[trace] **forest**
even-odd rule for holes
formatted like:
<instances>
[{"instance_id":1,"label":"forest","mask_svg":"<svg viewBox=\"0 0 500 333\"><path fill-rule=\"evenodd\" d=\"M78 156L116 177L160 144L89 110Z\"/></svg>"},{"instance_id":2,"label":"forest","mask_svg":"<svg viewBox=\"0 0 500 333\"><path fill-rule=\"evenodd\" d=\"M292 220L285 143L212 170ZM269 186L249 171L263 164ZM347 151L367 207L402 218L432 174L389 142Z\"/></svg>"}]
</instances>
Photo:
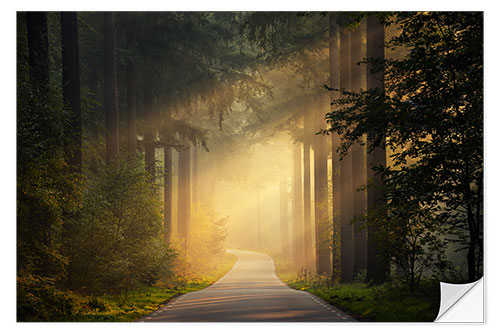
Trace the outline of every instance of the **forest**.
<instances>
[{"instance_id":1,"label":"forest","mask_svg":"<svg viewBox=\"0 0 500 333\"><path fill-rule=\"evenodd\" d=\"M291 287L314 294L362 321L433 321L439 304L439 281L454 283L474 282L483 277L483 158L483 12L225 12L17 12L16 51L17 91L16 260L18 321L135 321L172 298L209 286L226 274L237 260L227 249L261 252L273 258L278 278Z\"/></svg>"}]
</instances>

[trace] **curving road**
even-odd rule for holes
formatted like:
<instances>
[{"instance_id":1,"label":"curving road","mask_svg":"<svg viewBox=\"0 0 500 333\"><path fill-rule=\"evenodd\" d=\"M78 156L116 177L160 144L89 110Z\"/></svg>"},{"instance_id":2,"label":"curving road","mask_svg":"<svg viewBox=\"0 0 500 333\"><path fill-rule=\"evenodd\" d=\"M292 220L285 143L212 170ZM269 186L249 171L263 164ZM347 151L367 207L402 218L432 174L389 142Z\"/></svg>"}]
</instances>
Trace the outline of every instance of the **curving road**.
<instances>
[{"instance_id":1,"label":"curving road","mask_svg":"<svg viewBox=\"0 0 500 333\"><path fill-rule=\"evenodd\" d=\"M272 259L264 254L246 251L228 250L228 252L237 256L238 260L230 271L223 277L208 288L180 296L156 311L142 318L139 322L342 322L355 321L352 317L326 303L317 297L307 292L291 289L279 280L274 273L274 264Z\"/></svg>"}]
</instances>

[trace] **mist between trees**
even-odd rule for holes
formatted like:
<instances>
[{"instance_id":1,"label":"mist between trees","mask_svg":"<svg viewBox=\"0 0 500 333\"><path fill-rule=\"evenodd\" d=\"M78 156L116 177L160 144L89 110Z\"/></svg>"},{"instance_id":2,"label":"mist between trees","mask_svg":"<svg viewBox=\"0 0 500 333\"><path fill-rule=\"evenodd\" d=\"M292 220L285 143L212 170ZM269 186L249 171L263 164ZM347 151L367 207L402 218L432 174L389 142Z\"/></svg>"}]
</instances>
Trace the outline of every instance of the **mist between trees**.
<instances>
[{"instance_id":1,"label":"mist between trees","mask_svg":"<svg viewBox=\"0 0 500 333\"><path fill-rule=\"evenodd\" d=\"M17 242L18 312L30 311L32 290L46 290L45 298L56 297L59 289L91 295L126 292L140 285L175 285L178 281L200 278L223 256L226 247L268 252L297 272L305 270L335 285L360 281L375 284L399 280L414 290L423 281L473 282L483 275L483 14L472 12L303 12L123 12L91 13L21 12L17 14Z\"/></svg>"}]
</instances>

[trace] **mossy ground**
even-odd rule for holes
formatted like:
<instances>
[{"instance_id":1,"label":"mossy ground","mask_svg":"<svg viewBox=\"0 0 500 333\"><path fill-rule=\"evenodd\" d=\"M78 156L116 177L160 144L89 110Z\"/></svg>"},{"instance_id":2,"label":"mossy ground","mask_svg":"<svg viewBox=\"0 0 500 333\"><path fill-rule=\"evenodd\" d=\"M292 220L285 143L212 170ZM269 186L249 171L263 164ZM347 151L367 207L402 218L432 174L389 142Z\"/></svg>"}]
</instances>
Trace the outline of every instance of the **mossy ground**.
<instances>
[{"instance_id":1,"label":"mossy ground","mask_svg":"<svg viewBox=\"0 0 500 333\"><path fill-rule=\"evenodd\" d=\"M98 297L73 294L77 305L73 316L64 321L103 322L101 321L122 322L128 322L136 320L155 310L175 297L187 293L205 288L219 279L232 268L237 258L232 255L226 255L221 263L213 270L195 280L177 283L175 287L168 288L159 286L147 287L140 287L130 291L125 299L123 295L103 295Z\"/></svg>"},{"instance_id":2,"label":"mossy ground","mask_svg":"<svg viewBox=\"0 0 500 333\"><path fill-rule=\"evenodd\" d=\"M440 295L439 282L424 282L413 292L403 284L395 281L380 285L370 285L363 283L341 284L331 285L326 278L310 277L306 279L291 271L288 267L276 264L276 271L279 278L293 288L306 291L316 295L331 304L348 313L358 320L363 321L388 322L433 322L439 311Z\"/></svg>"}]
</instances>

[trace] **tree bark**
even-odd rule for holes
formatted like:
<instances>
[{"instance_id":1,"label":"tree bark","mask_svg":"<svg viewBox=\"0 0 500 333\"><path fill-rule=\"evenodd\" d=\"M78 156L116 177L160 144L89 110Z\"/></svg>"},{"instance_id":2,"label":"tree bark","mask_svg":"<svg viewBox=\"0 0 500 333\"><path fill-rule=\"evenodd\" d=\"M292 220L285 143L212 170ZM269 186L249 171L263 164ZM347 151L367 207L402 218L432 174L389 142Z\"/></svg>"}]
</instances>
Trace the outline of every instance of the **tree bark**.
<instances>
[{"instance_id":1,"label":"tree bark","mask_svg":"<svg viewBox=\"0 0 500 333\"><path fill-rule=\"evenodd\" d=\"M353 186L352 190L353 196L353 213L354 219L365 213L366 205L365 192L358 189L366 184L364 168L364 154L363 147L357 143L351 147L352 163L352 176ZM361 68L358 64L363 58L361 52L362 41L361 38L361 27L359 26L351 31L351 86L349 90L359 92L361 89ZM353 272L355 274L361 270L366 269L367 243L366 229L362 225L361 221L357 221L353 223L354 243L354 263Z\"/></svg>"},{"instance_id":2,"label":"tree bark","mask_svg":"<svg viewBox=\"0 0 500 333\"><path fill-rule=\"evenodd\" d=\"M281 249L282 255L286 258L288 258L290 254L289 240L288 221L288 189L287 183L283 174L284 173L280 173L280 227L281 245Z\"/></svg>"},{"instance_id":3,"label":"tree bark","mask_svg":"<svg viewBox=\"0 0 500 333\"><path fill-rule=\"evenodd\" d=\"M178 158L178 228L177 228L182 245L184 249L187 249L189 245L190 221L191 198L190 193L191 184L190 183L190 144L187 139L184 138L183 143L183 148L179 151Z\"/></svg>"},{"instance_id":4,"label":"tree bark","mask_svg":"<svg viewBox=\"0 0 500 333\"><path fill-rule=\"evenodd\" d=\"M29 74L31 87L34 91L34 94L41 95L48 98L49 76L48 43L47 14L44 12L27 12L27 29L29 60Z\"/></svg>"},{"instance_id":5,"label":"tree bark","mask_svg":"<svg viewBox=\"0 0 500 333\"><path fill-rule=\"evenodd\" d=\"M79 60L78 39L77 16L76 12L61 12L60 16L61 22L62 54L63 97L63 101L64 107L70 111L70 122L67 135L70 140L69 146L67 150L70 155L69 162L75 172L82 174L82 136L81 113L80 79Z\"/></svg>"},{"instance_id":6,"label":"tree bark","mask_svg":"<svg viewBox=\"0 0 500 333\"><path fill-rule=\"evenodd\" d=\"M292 181L292 221L293 225L292 232L292 243L293 263L298 266L302 266L304 262L303 249L304 251L303 236L303 221L302 198L302 173L301 149L300 144L293 144L292 151L292 164L293 168Z\"/></svg>"},{"instance_id":7,"label":"tree bark","mask_svg":"<svg viewBox=\"0 0 500 333\"><path fill-rule=\"evenodd\" d=\"M154 141L155 137L154 133L153 114L153 91L152 72L147 73L145 78L144 95L144 140L145 162L145 166L146 170L150 175L152 182L156 181L155 180L155 150Z\"/></svg>"},{"instance_id":8,"label":"tree bark","mask_svg":"<svg viewBox=\"0 0 500 333\"><path fill-rule=\"evenodd\" d=\"M167 244L170 244L172 240L172 149L165 142L164 149L164 239Z\"/></svg>"},{"instance_id":9,"label":"tree bark","mask_svg":"<svg viewBox=\"0 0 500 333\"><path fill-rule=\"evenodd\" d=\"M351 222L353 215L353 195L352 190L353 186L352 177L352 156L350 150L342 159L339 164L341 177L340 182L340 204L341 208L340 213L341 233L341 282L346 283L351 282L353 277L354 252L353 233L353 228ZM348 90L350 89L350 36L345 25L342 25L340 32L340 59L344 62L340 68L339 83L341 88Z\"/></svg>"},{"instance_id":10,"label":"tree bark","mask_svg":"<svg viewBox=\"0 0 500 333\"><path fill-rule=\"evenodd\" d=\"M192 148L192 201L195 206L198 202L198 184L198 149L196 145L193 145Z\"/></svg>"},{"instance_id":11,"label":"tree bark","mask_svg":"<svg viewBox=\"0 0 500 333\"><path fill-rule=\"evenodd\" d=\"M35 130L44 130L49 124L50 119L49 112L49 75L48 42L47 15L45 12L27 12L27 29L29 60L29 81L31 93L29 112L31 117L36 117L32 125L36 126ZM36 249L40 245L50 250L52 244L52 230L53 221L45 218L41 218L33 204L30 194L23 191L18 191L17 195L20 202L29 209L25 216L26 222L30 224L21 228L25 230L35 230L36 235L36 239L21 232L19 223L18 226L18 240L26 235L29 244L34 244L36 253L40 256L39 260L34 266L34 271L38 274L51 274L51 260L49 255ZM36 155L41 156L41 151ZM20 223L25 221L18 220Z\"/></svg>"},{"instance_id":12,"label":"tree bark","mask_svg":"<svg viewBox=\"0 0 500 333\"><path fill-rule=\"evenodd\" d=\"M105 104L106 126L106 161L108 165L118 155L119 151L119 123L118 114L116 70L116 44L115 29L114 12L104 12L104 64Z\"/></svg>"},{"instance_id":13,"label":"tree bark","mask_svg":"<svg viewBox=\"0 0 500 333\"><path fill-rule=\"evenodd\" d=\"M339 135L335 133L331 133L332 149L332 160L331 158L333 207L332 216L332 281L337 281L340 277L339 273L340 269L340 260L339 256L340 252L339 231L340 225L340 177L339 154L337 150L340 146L340 139ZM337 13L332 12L329 16L329 41L330 87L339 89L339 68L338 25ZM331 101L339 98L339 93L335 91L332 91L330 97ZM335 111L335 107L331 105L330 111Z\"/></svg>"},{"instance_id":14,"label":"tree bark","mask_svg":"<svg viewBox=\"0 0 500 333\"><path fill-rule=\"evenodd\" d=\"M304 217L304 251L305 267L309 269L317 267L314 262L313 251L312 235L311 212L311 188L310 173L311 169L310 164L310 147L309 138L306 138L303 144L303 183ZM307 131L308 127L309 126L305 125L311 121L306 117L304 117L304 127ZM313 129L309 127L310 131L305 136L309 136Z\"/></svg>"},{"instance_id":15,"label":"tree bark","mask_svg":"<svg viewBox=\"0 0 500 333\"><path fill-rule=\"evenodd\" d=\"M262 249L263 248L262 239L262 235L260 207L260 183L257 183L256 192L256 223L257 231L256 229L257 235L257 243L258 249Z\"/></svg>"},{"instance_id":16,"label":"tree bark","mask_svg":"<svg viewBox=\"0 0 500 333\"><path fill-rule=\"evenodd\" d=\"M136 97L136 68L134 60L129 60L127 64L127 149L129 153L134 157L136 153L136 108L137 104ZM133 33L129 30L127 37L127 43L129 48L133 47L134 43L134 37Z\"/></svg>"},{"instance_id":17,"label":"tree bark","mask_svg":"<svg viewBox=\"0 0 500 333\"><path fill-rule=\"evenodd\" d=\"M317 274L331 274L330 247L328 209L328 182L327 159L327 143L326 138L322 135L315 135L313 144L314 150L314 194L315 226L317 267L316 268ZM329 109L327 95L326 93L318 97L318 102L314 111L314 130L315 134L327 124L323 121L325 115Z\"/></svg>"},{"instance_id":18,"label":"tree bark","mask_svg":"<svg viewBox=\"0 0 500 333\"><path fill-rule=\"evenodd\" d=\"M367 154L367 180L372 181L374 186L370 186L367 190L367 210L369 215L377 211L387 214L386 207L386 203L382 192L380 188L382 184L382 180L380 176L376 175L373 166L386 166L386 153L385 146L375 148L372 152ZM380 256L380 251L376 239L376 235L378 228L376 225L371 224L368 226L367 269L367 282L380 283L385 281L389 274L389 263L387 259ZM366 47L368 59L373 59L384 60L384 27L375 15L369 15L367 18L367 43ZM367 90L375 89L384 90L384 82L383 73L372 73L373 65L369 64L367 67ZM367 146L370 146L371 142L367 140Z\"/></svg>"}]
</instances>

